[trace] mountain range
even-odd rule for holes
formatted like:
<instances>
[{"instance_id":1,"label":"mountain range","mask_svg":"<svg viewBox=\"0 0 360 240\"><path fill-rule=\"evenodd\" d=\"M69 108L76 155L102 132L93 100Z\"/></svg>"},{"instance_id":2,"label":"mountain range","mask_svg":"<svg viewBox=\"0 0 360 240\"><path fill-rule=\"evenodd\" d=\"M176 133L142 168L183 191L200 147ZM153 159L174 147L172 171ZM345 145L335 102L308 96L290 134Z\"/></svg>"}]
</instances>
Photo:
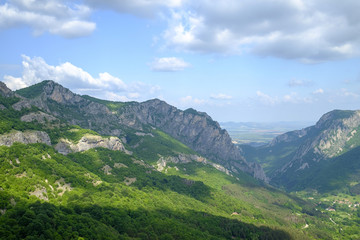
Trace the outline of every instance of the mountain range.
<instances>
[{"instance_id":1,"label":"mountain range","mask_svg":"<svg viewBox=\"0 0 360 240\"><path fill-rule=\"evenodd\" d=\"M325 115L314 126L280 135L267 145L255 148L243 145L239 147L233 144L229 134L207 114L193 109L180 110L158 99L141 102L114 102L76 94L53 81L48 80L13 92L0 81L0 238L9 239L270 239L308 239L354 238L360 234L356 226L359 219L356 211L349 212L351 220L341 218L341 223L326 211L330 203L326 202L319 205L320 196L311 195L312 201L299 195L286 193L277 188L282 188L289 192L314 190L326 193L347 193L357 196L359 187L358 156L360 112L335 110ZM339 223L343 230L338 232Z\"/></svg>"},{"instance_id":2,"label":"mountain range","mask_svg":"<svg viewBox=\"0 0 360 240\"><path fill-rule=\"evenodd\" d=\"M342 191L358 193L360 182L359 174L360 170L359 152L360 142L360 111L354 111L334 110L322 116L316 125L299 130L291 131L274 138L272 142L265 146L254 148L243 145L243 152L249 161L256 161L262 164L269 179L271 184L284 187L289 191L297 191L307 189L312 189L324 192L329 191Z\"/></svg>"}]
</instances>

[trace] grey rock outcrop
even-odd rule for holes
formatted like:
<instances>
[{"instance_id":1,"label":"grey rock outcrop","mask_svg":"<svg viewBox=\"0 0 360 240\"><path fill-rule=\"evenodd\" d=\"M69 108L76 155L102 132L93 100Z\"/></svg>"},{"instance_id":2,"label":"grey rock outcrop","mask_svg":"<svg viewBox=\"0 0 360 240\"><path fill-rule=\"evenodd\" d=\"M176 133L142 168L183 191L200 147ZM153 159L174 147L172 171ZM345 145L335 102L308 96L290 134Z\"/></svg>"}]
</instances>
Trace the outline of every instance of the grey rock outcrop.
<instances>
[{"instance_id":1,"label":"grey rock outcrop","mask_svg":"<svg viewBox=\"0 0 360 240\"><path fill-rule=\"evenodd\" d=\"M25 132L17 131L13 131L11 132L6 134L0 135L0 145L10 146L17 142L25 144L40 143L44 143L48 145L51 145L51 141L49 136L46 132L38 131L23 131Z\"/></svg>"},{"instance_id":2,"label":"grey rock outcrop","mask_svg":"<svg viewBox=\"0 0 360 240\"><path fill-rule=\"evenodd\" d=\"M45 121L51 122L56 120L58 119L48 114L41 112L32 112L28 114L21 117L21 121L27 122L31 122L36 121L40 123L45 123Z\"/></svg>"},{"instance_id":3,"label":"grey rock outcrop","mask_svg":"<svg viewBox=\"0 0 360 240\"><path fill-rule=\"evenodd\" d=\"M120 123L142 131L143 124L149 124L154 127L158 128L196 151L207 158L222 165L227 168L246 172L257 177L262 180L266 180L265 174L262 170L260 165L254 167L249 165L241 154L240 150L235 146L226 130L221 129L219 124L211 119L211 117L205 113L199 112L193 109L182 111L158 99L154 99L145 102L129 104L119 111L119 117Z\"/></svg>"},{"instance_id":4,"label":"grey rock outcrop","mask_svg":"<svg viewBox=\"0 0 360 240\"><path fill-rule=\"evenodd\" d=\"M18 111L21 111L23 109L30 109L32 105L30 101L28 100L22 100L12 105L12 108Z\"/></svg>"},{"instance_id":5,"label":"grey rock outcrop","mask_svg":"<svg viewBox=\"0 0 360 240\"><path fill-rule=\"evenodd\" d=\"M126 129L134 129L140 132L145 132L149 129L149 125L159 129L188 146L200 154L228 169L233 169L246 172L253 176L258 177L264 175L259 172L261 167L255 167L248 164L237 147L233 144L229 135L226 130L221 129L218 123L214 121L207 114L191 109L182 111L162 101L155 99L140 103L135 102L127 103L116 112L110 111L106 106L95 101L91 101L74 93L58 84L52 81L44 81L42 84L43 91L37 96L27 101L30 105L35 106L48 113L60 119L65 119L71 124L75 124L85 128L92 129L104 135L114 135L121 138L125 136ZM65 143L59 143L58 148L64 153L68 151ZM18 103L18 109L28 106L24 103Z\"/></svg>"},{"instance_id":6,"label":"grey rock outcrop","mask_svg":"<svg viewBox=\"0 0 360 240\"><path fill-rule=\"evenodd\" d=\"M83 136L78 143L74 143L66 139L61 139L57 145L55 147L56 150L60 153L65 155L74 152L79 152L86 151L93 148L101 147L116 151L120 151L124 152L128 154L131 154L131 152L127 151L119 138L116 137L104 138L100 136L92 135L88 134L84 136Z\"/></svg>"},{"instance_id":7,"label":"grey rock outcrop","mask_svg":"<svg viewBox=\"0 0 360 240\"><path fill-rule=\"evenodd\" d=\"M6 84L0 81L0 95L4 97L10 97L14 96L14 94L6 85Z\"/></svg>"}]
</instances>

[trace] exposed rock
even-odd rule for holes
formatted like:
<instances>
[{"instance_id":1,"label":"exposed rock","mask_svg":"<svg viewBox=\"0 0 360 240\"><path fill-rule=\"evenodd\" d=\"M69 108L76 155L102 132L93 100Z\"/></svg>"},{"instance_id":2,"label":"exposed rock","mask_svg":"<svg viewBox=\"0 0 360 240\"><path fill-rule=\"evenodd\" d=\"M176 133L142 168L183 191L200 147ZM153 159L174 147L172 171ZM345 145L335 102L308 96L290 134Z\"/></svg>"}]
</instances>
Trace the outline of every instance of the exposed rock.
<instances>
[{"instance_id":1,"label":"exposed rock","mask_svg":"<svg viewBox=\"0 0 360 240\"><path fill-rule=\"evenodd\" d=\"M22 100L12 105L12 108L18 111L21 111L23 109L30 109L32 105L31 104L28 100Z\"/></svg>"},{"instance_id":2,"label":"exposed rock","mask_svg":"<svg viewBox=\"0 0 360 240\"><path fill-rule=\"evenodd\" d=\"M158 161L157 162L157 170L159 171L163 171L167 165L167 163L189 163L194 161L198 161L199 162L204 161L203 158L200 157L196 155L186 154L180 154L176 156L174 156L160 157ZM197 160L200 158L201 158L201 160Z\"/></svg>"},{"instance_id":3,"label":"exposed rock","mask_svg":"<svg viewBox=\"0 0 360 240\"><path fill-rule=\"evenodd\" d=\"M223 166L219 164L215 163L212 162L200 156L191 154L180 154L176 156L160 157L158 161L157 160L156 168L158 171L162 171L166 169L167 165L167 163L189 163L194 161L208 165L209 165L215 168L220 171L225 173L228 175L232 176L231 171L227 169ZM237 173L236 167L235 169L234 167L233 172ZM265 178L266 182L269 180ZM175 166L176 170L178 170L177 166L176 168Z\"/></svg>"},{"instance_id":4,"label":"exposed rock","mask_svg":"<svg viewBox=\"0 0 360 240\"><path fill-rule=\"evenodd\" d=\"M135 182L136 182L136 180L138 179L134 178L125 177L124 183L128 186Z\"/></svg>"},{"instance_id":5,"label":"exposed rock","mask_svg":"<svg viewBox=\"0 0 360 240\"><path fill-rule=\"evenodd\" d=\"M292 160L282 167L280 173L284 173L296 165L306 166L309 167L309 163L305 165L304 159L309 155L315 155L312 159L317 162L321 161L323 159L331 158L336 156L343 152L345 148L354 148L356 145L346 146L347 142L357 134L356 128L360 126L360 111L344 111L334 110L322 116L315 126L306 128L306 134L303 136L304 140L297 149ZM291 132L282 135L288 135L293 133Z\"/></svg>"},{"instance_id":6,"label":"exposed rock","mask_svg":"<svg viewBox=\"0 0 360 240\"><path fill-rule=\"evenodd\" d=\"M78 143L76 144L66 139L60 139L59 143L55 146L55 149L60 153L65 155L74 152L79 152L86 151L93 148L101 147L116 151L122 151L128 154L131 154L131 152L127 151L123 145L119 138L115 137L105 138L96 135L86 134L86 135L82 137Z\"/></svg>"},{"instance_id":7,"label":"exposed rock","mask_svg":"<svg viewBox=\"0 0 360 240\"><path fill-rule=\"evenodd\" d=\"M43 81L43 91L40 95L14 106L19 109L33 105L50 114L56 117L60 117L67 120L71 124L75 124L85 128L89 128L95 130L104 135L115 135L122 138L124 133L121 128L127 129L131 128L136 130L138 135L150 135L146 131L150 126L161 130L193 149L200 154L228 169L233 169L246 172L255 177L263 177L263 174L259 174L259 170L246 162L239 149L233 144L229 135L226 130L221 129L219 124L211 119L206 113L199 112L193 109L182 111L162 101L155 99L140 103L133 102L127 103L115 113L112 113L105 105L85 99L79 95L73 93L69 90L52 81ZM57 146L59 152L66 154L72 151L80 151L91 148L91 145L98 145L99 143L92 144L86 139L84 146L79 145L72 149L72 145L66 142L60 142Z\"/></svg>"},{"instance_id":8,"label":"exposed rock","mask_svg":"<svg viewBox=\"0 0 360 240\"><path fill-rule=\"evenodd\" d=\"M114 168L128 168L128 166L124 165L126 164L120 163L114 163Z\"/></svg>"},{"instance_id":9,"label":"exposed rock","mask_svg":"<svg viewBox=\"0 0 360 240\"><path fill-rule=\"evenodd\" d=\"M147 164L142 160L138 160L134 158L132 158L133 163L134 163L147 168L154 168L152 166Z\"/></svg>"},{"instance_id":10,"label":"exposed rock","mask_svg":"<svg viewBox=\"0 0 360 240\"><path fill-rule=\"evenodd\" d=\"M108 175L112 175L111 170L113 169L108 165L106 165L101 168L101 169L104 173L104 174Z\"/></svg>"},{"instance_id":11,"label":"exposed rock","mask_svg":"<svg viewBox=\"0 0 360 240\"><path fill-rule=\"evenodd\" d=\"M4 106L4 105L0 104L0 110L8 109Z\"/></svg>"},{"instance_id":12,"label":"exposed rock","mask_svg":"<svg viewBox=\"0 0 360 240\"><path fill-rule=\"evenodd\" d=\"M30 113L21 117L21 121L27 122L31 122L36 121L43 124L44 123L47 121L50 122L57 120L58 119L48 114L41 112L33 112L31 113Z\"/></svg>"},{"instance_id":13,"label":"exposed rock","mask_svg":"<svg viewBox=\"0 0 360 240\"><path fill-rule=\"evenodd\" d=\"M67 191L71 191L73 188L72 189L70 183L66 183L64 179L62 177L61 179L56 181L56 182L54 183L58 185L57 189L58 193L59 196L63 196L63 194Z\"/></svg>"},{"instance_id":14,"label":"exposed rock","mask_svg":"<svg viewBox=\"0 0 360 240\"><path fill-rule=\"evenodd\" d=\"M138 132L136 132L135 135L140 136L149 136L154 137L154 135L150 133Z\"/></svg>"},{"instance_id":15,"label":"exposed rock","mask_svg":"<svg viewBox=\"0 0 360 240\"><path fill-rule=\"evenodd\" d=\"M33 195L42 200L48 201L47 191L45 187L41 187L37 186L35 190L35 191L28 193L31 195Z\"/></svg>"},{"instance_id":16,"label":"exposed rock","mask_svg":"<svg viewBox=\"0 0 360 240\"><path fill-rule=\"evenodd\" d=\"M25 170L24 172L20 174L16 174L15 176L16 178L20 178L27 177L27 174Z\"/></svg>"},{"instance_id":17,"label":"exposed rock","mask_svg":"<svg viewBox=\"0 0 360 240\"><path fill-rule=\"evenodd\" d=\"M14 94L6 85L6 84L0 81L0 95L4 97L9 97L14 96Z\"/></svg>"},{"instance_id":18,"label":"exposed rock","mask_svg":"<svg viewBox=\"0 0 360 240\"><path fill-rule=\"evenodd\" d=\"M193 109L182 111L158 99L154 99L141 103L135 103L129 104L119 110L119 120L121 124L126 125L142 131L144 124L149 124L165 132L211 160L229 168L232 166L241 171L247 172L255 177L262 177L261 180L266 180L264 172L259 171L261 167L258 165L256 169L248 164L241 154L239 149L232 143L231 139L226 130L221 129L219 124L211 119L206 113L198 112Z\"/></svg>"},{"instance_id":19,"label":"exposed rock","mask_svg":"<svg viewBox=\"0 0 360 240\"><path fill-rule=\"evenodd\" d=\"M39 143L43 143L49 145L51 145L50 137L49 136L46 132L38 131L23 131L25 132L17 131L13 131L11 132L6 134L0 135L0 145L11 146L13 143L18 142L25 144Z\"/></svg>"},{"instance_id":20,"label":"exposed rock","mask_svg":"<svg viewBox=\"0 0 360 240\"><path fill-rule=\"evenodd\" d=\"M17 203L14 198L12 198L10 199L10 203L12 206L16 206Z\"/></svg>"}]
</instances>

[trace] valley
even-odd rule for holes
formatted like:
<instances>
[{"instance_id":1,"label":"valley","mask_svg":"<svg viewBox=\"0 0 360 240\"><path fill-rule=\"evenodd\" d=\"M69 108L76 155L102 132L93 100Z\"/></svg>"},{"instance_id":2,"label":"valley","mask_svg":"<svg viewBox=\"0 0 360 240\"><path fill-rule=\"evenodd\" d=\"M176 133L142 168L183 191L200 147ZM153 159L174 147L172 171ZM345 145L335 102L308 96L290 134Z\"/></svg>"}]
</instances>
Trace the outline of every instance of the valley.
<instances>
[{"instance_id":1,"label":"valley","mask_svg":"<svg viewBox=\"0 0 360 240\"><path fill-rule=\"evenodd\" d=\"M359 137L359 113L355 111L334 111L324 115L314 126L286 133L286 128L271 130L261 146L233 145L231 135L207 114L190 109L183 111L157 99L141 102L114 102L76 94L53 81L45 81L14 92L0 81L0 239L356 239L360 237L359 224L360 220ZM277 136L265 145L272 135Z\"/></svg>"},{"instance_id":2,"label":"valley","mask_svg":"<svg viewBox=\"0 0 360 240\"><path fill-rule=\"evenodd\" d=\"M277 136L290 131L303 128L311 125L311 122L224 122L220 123L221 127L227 130L230 136L235 144L245 144L250 145L255 147L258 146L265 145L273 140Z\"/></svg>"}]
</instances>

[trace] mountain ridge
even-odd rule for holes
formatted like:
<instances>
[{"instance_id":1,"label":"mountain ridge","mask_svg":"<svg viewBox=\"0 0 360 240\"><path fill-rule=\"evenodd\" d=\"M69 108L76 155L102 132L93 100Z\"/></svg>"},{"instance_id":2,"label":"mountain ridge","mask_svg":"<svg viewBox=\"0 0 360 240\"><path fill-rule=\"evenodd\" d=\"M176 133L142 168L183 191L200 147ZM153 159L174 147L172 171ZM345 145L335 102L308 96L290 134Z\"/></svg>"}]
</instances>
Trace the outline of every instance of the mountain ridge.
<instances>
[{"instance_id":1,"label":"mountain ridge","mask_svg":"<svg viewBox=\"0 0 360 240\"><path fill-rule=\"evenodd\" d=\"M307 179L316 179L315 175L319 174L324 177L326 169L330 169L329 166L334 165L333 161L340 161L345 153L353 151L360 145L360 110L334 110L324 114L315 125L299 130L291 131L278 136L266 146L252 149L249 147L243 147L245 154L249 159L262 162L263 165L268 164L265 169L270 179L270 183L279 186L284 186L289 190L300 190L310 186L317 185L308 183ZM349 157L355 155L350 153Z\"/></svg>"},{"instance_id":2,"label":"mountain ridge","mask_svg":"<svg viewBox=\"0 0 360 240\"><path fill-rule=\"evenodd\" d=\"M192 109L188 109L184 111L178 109L158 99L154 99L139 103L138 102L122 103L120 107L113 112L104 104L83 97L74 93L53 81L47 80L30 87L16 91L16 94L31 98L24 99L14 106L17 109L28 108L33 105L41 109L58 117L62 117L72 124L95 130L102 134L120 137L125 137L127 128L143 131L147 131L150 127L158 128L170 135L209 159L223 165L233 173L246 172L254 177L267 182L267 178L261 167L255 163L249 164L241 154L238 148L232 143L231 139L226 130L221 129L219 123L213 121L210 116Z\"/></svg>"}]
</instances>

